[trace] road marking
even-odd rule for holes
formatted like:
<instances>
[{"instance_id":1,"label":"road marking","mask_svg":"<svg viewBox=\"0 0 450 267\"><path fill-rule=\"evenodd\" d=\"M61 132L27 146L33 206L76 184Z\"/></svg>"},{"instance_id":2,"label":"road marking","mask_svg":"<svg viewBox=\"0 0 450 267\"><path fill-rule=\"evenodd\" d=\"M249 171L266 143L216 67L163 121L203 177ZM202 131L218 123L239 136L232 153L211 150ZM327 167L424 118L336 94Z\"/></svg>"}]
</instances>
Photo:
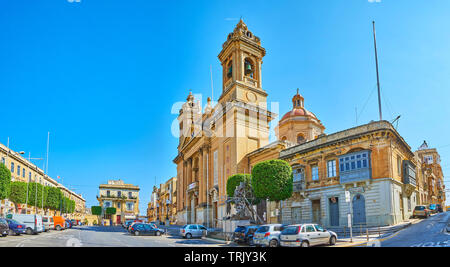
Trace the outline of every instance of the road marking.
<instances>
[{"instance_id":1,"label":"road marking","mask_svg":"<svg viewBox=\"0 0 450 267\"><path fill-rule=\"evenodd\" d=\"M431 242L427 242L415 244L409 247L450 247L450 238L449 240L443 241Z\"/></svg>"}]
</instances>

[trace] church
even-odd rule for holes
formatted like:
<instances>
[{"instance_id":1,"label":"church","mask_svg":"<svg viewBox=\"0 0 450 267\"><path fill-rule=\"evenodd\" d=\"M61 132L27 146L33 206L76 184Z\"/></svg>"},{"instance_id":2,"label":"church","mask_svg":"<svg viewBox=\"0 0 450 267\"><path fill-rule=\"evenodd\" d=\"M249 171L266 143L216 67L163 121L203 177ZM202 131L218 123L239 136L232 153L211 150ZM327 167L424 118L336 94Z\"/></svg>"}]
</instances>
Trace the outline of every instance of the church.
<instances>
[{"instance_id":1,"label":"church","mask_svg":"<svg viewBox=\"0 0 450 267\"><path fill-rule=\"evenodd\" d=\"M292 98L292 109L281 117L275 129L277 140L269 144L269 124L276 116L267 109L267 92L263 89L261 67L266 51L261 45L261 40L250 31L241 19L233 31L227 37L218 56L222 66L222 93L213 108L210 97L204 110L191 92L179 112L178 118L180 135L177 155L173 161L177 167L177 224L203 224L208 227L222 228L226 212L226 183L229 176L239 173L250 173L256 163L271 159L284 159L293 167L294 188L292 198L278 203L262 203L256 210L264 222L289 224L312 222L322 224L326 227L342 227L347 225L347 213L353 213L352 224L372 226L397 224L409 218L415 205L434 203L445 203L445 196L435 196L432 201L428 179L422 170L430 167L424 163L422 154L412 152L410 147L391 124L386 121L379 121L327 135L324 126L315 114L305 108L305 100L298 90ZM432 183L443 185L443 175ZM345 198L346 191L351 193L350 199ZM436 193L443 189L434 188Z\"/></svg>"}]
</instances>

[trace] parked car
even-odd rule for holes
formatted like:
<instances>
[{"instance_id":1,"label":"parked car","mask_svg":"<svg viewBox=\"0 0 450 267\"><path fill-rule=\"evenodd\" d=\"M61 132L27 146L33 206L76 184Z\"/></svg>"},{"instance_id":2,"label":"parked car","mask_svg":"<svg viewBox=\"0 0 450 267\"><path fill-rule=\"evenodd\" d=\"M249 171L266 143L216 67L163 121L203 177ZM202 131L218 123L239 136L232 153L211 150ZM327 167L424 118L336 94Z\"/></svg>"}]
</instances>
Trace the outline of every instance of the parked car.
<instances>
[{"instance_id":1,"label":"parked car","mask_svg":"<svg viewBox=\"0 0 450 267\"><path fill-rule=\"evenodd\" d=\"M26 232L26 225L22 224L15 220L11 219L6 219L7 223L8 221L9 229L9 235L16 235L25 234Z\"/></svg>"},{"instance_id":2,"label":"parked car","mask_svg":"<svg viewBox=\"0 0 450 267\"><path fill-rule=\"evenodd\" d=\"M237 227L234 232L233 237L234 242L239 243L244 243L249 245L253 245L254 244L253 239L254 234L258 228L260 226L252 225L249 225L245 226L237 226Z\"/></svg>"},{"instance_id":3,"label":"parked car","mask_svg":"<svg viewBox=\"0 0 450 267\"><path fill-rule=\"evenodd\" d=\"M284 230L285 226L286 225L280 224L266 224L268 225L263 225L258 228L254 234L253 240L254 244L258 247L261 246L278 247L280 244L280 240L279 238L282 230Z\"/></svg>"},{"instance_id":4,"label":"parked car","mask_svg":"<svg viewBox=\"0 0 450 267\"><path fill-rule=\"evenodd\" d=\"M42 218L40 215L32 214L9 214L5 217L8 219L12 219L15 220L20 223L26 225L26 233L31 235L32 234L37 234L43 232L44 229L43 224Z\"/></svg>"},{"instance_id":5,"label":"parked car","mask_svg":"<svg viewBox=\"0 0 450 267\"><path fill-rule=\"evenodd\" d=\"M51 216L43 216L42 218L44 227L45 227L44 231L46 232L50 230L54 230L55 228L53 220L53 217Z\"/></svg>"},{"instance_id":6,"label":"parked car","mask_svg":"<svg viewBox=\"0 0 450 267\"><path fill-rule=\"evenodd\" d=\"M180 230L180 233L183 238L185 238L189 239L195 237L202 237L203 235L207 230L207 229L205 226L196 224L186 224L188 225L184 225Z\"/></svg>"},{"instance_id":7,"label":"parked car","mask_svg":"<svg viewBox=\"0 0 450 267\"><path fill-rule=\"evenodd\" d=\"M2 237L4 237L8 235L9 231L9 227L8 223L5 219L1 218L0 219L0 233Z\"/></svg>"},{"instance_id":8,"label":"parked car","mask_svg":"<svg viewBox=\"0 0 450 267\"><path fill-rule=\"evenodd\" d=\"M436 214L438 212L437 205L435 204L429 204L428 209L429 210L431 214Z\"/></svg>"},{"instance_id":9,"label":"parked car","mask_svg":"<svg viewBox=\"0 0 450 267\"><path fill-rule=\"evenodd\" d=\"M131 228L130 233L136 236L143 235L152 235L159 236L164 232L163 230L152 226L153 225L142 223L135 223Z\"/></svg>"},{"instance_id":10,"label":"parked car","mask_svg":"<svg viewBox=\"0 0 450 267\"><path fill-rule=\"evenodd\" d=\"M65 225L66 229L71 228L73 227L71 226L73 226L71 221L67 219L65 221Z\"/></svg>"},{"instance_id":11,"label":"parked car","mask_svg":"<svg viewBox=\"0 0 450 267\"><path fill-rule=\"evenodd\" d=\"M53 216L54 228L55 230L60 231L66 229L66 225L65 220L62 216Z\"/></svg>"},{"instance_id":12,"label":"parked car","mask_svg":"<svg viewBox=\"0 0 450 267\"><path fill-rule=\"evenodd\" d=\"M134 221L132 220L126 220L122 225L122 227L127 229L129 225Z\"/></svg>"},{"instance_id":13,"label":"parked car","mask_svg":"<svg viewBox=\"0 0 450 267\"><path fill-rule=\"evenodd\" d=\"M426 206L424 205L417 205L419 206L415 206L412 217L415 218L419 217L428 218L430 216L430 212Z\"/></svg>"},{"instance_id":14,"label":"parked car","mask_svg":"<svg viewBox=\"0 0 450 267\"><path fill-rule=\"evenodd\" d=\"M280 236L280 245L284 247L307 247L311 246L327 244L331 245L335 245L337 240L337 234L331 231L327 231L321 226L317 224L296 224L298 225L287 226L282 232Z\"/></svg>"}]
</instances>

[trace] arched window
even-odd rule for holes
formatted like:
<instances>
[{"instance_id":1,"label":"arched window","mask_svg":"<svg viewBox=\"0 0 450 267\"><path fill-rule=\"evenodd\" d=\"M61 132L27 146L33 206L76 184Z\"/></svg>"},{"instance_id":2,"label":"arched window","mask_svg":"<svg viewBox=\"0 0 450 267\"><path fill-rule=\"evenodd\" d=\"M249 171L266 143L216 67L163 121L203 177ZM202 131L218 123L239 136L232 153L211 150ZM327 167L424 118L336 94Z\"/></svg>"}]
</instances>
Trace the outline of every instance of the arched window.
<instances>
[{"instance_id":1,"label":"arched window","mask_svg":"<svg viewBox=\"0 0 450 267\"><path fill-rule=\"evenodd\" d=\"M306 141L305 136L304 138L303 134L299 134L297 137L297 143L300 144L305 143Z\"/></svg>"},{"instance_id":2,"label":"arched window","mask_svg":"<svg viewBox=\"0 0 450 267\"><path fill-rule=\"evenodd\" d=\"M284 135L281 139L282 141L286 141L287 139L286 135L285 137Z\"/></svg>"},{"instance_id":3,"label":"arched window","mask_svg":"<svg viewBox=\"0 0 450 267\"><path fill-rule=\"evenodd\" d=\"M233 72L232 67L232 60L230 60L227 66L227 75L226 75L228 79L232 77L232 70Z\"/></svg>"},{"instance_id":4,"label":"arched window","mask_svg":"<svg viewBox=\"0 0 450 267\"><path fill-rule=\"evenodd\" d=\"M251 60L247 58L246 58L244 62L244 69L245 75L251 77L249 78L253 78L254 77L253 72L254 74L254 66Z\"/></svg>"}]
</instances>

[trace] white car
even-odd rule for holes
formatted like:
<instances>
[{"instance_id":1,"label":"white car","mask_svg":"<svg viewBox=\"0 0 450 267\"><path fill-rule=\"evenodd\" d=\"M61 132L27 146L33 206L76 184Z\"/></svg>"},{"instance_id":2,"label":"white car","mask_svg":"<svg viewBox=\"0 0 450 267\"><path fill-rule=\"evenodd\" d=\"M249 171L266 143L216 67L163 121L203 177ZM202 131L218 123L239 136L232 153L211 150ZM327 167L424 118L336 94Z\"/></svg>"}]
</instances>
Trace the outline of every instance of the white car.
<instances>
[{"instance_id":1,"label":"white car","mask_svg":"<svg viewBox=\"0 0 450 267\"><path fill-rule=\"evenodd\" d=\"M328 244L331 245L335 245L337 240L337 234L331 231L326 230L321 226L317 224L299 224L286 227L281 233L280 238L280 245L284 247L307 247L311 246Z\"/></svg>"}]
</instances>

